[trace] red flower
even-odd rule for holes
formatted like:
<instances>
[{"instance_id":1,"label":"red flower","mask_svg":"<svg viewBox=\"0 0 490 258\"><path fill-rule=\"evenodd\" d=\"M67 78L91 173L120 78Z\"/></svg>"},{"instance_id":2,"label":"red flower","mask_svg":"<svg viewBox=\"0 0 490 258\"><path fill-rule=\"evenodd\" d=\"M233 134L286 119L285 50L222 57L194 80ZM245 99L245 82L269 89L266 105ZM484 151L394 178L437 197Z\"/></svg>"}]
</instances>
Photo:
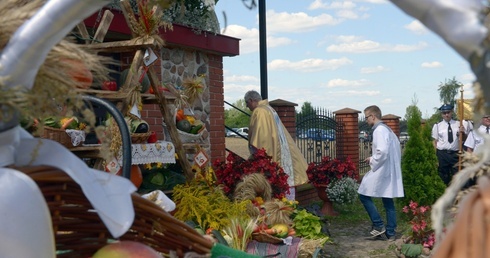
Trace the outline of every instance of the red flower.
<instances>
[{"instance_id":1,"label":"red flower","mask_svg":"<svg viewBox=\"0 0 490 258\"><path fill-rule=\"evenodd\" d=\"M268 179L273 191L273 197L281 199L287 193L289 193L289 187L287 183L288 176L280 165L272 160L272 157L267 155L264 149L259 149L249 160L245 160L238 156L230 152L226 159L226 163L219 160L216 160L213 165L218 184L225 186L223 188L226 194L230 195L235 190L236 184L240 181L242 176L254 173L261 173Z\"/></svg>"},{"instance_id":2,"label":"red flower","mask_svg":"<svg viewBox=\"0 0 490 258\"><path fill-rule=\"evenodd\" d=\"M354 164L348 156L345 160L341 160L336 158L332 160L328 155L322 158L321 162L317 163L312 162L308 166L307 171L308 178L310 182L316 187L321 186L327 186L332 180L336 180L345 177L350 177L356 180L359 180L359 175Z\"/></svg>"}]
</instances>

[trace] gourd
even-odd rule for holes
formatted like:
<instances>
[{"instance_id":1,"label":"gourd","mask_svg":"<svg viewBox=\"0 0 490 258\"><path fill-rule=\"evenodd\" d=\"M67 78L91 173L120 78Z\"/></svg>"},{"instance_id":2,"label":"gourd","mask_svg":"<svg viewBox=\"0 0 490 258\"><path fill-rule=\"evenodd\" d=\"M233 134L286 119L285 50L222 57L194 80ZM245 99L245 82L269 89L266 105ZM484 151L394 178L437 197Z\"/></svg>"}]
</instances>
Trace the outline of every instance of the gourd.
<instances>
[{"instance_id":1,"label":"gourd","mask_svg":"<svg viewBox=\"0 0 490 258\"><path fill-rule=\"evenodd\" d=\"M181 119L183 120L178 121L176 125L177 129L181 130L181 131L189 133L191 130L191 125L189 121L184 119Z\"/></svg>"}]
</instances>

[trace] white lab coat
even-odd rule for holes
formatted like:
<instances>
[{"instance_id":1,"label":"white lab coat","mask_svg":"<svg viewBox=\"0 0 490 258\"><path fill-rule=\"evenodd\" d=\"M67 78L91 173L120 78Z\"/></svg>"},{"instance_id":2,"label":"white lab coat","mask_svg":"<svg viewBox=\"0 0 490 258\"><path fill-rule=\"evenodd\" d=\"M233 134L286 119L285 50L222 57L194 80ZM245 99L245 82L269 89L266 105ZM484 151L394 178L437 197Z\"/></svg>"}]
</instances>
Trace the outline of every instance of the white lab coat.
<instances>
[{"instance_id":1,"label":"white lab coat","mask_svg":"<svg viewBox=\"0 0 490 258\"><path fill-rule=\"evenodd\" d=\"M400 143L397 136L392 131L389 127L382 123L378 123L373 128L373 136L372 155L370 159L370 164L371 170L366 173L363 178L357 193L367 196L376 197L396 198L394 197L404 197L404 193L401 170L401 152Z\"/></svg>"}]
</instances>

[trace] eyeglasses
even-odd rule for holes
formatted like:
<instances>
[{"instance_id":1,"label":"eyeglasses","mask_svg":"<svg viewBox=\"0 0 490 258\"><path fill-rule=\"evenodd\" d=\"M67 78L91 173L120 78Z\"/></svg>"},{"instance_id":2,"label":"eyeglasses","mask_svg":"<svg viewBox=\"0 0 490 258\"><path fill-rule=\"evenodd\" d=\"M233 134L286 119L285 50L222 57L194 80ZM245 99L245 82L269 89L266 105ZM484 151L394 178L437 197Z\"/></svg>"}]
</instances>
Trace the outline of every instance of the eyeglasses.
<instances>
[{"instance_id":1,"label":"eyeglasses","mask_svg":"<svg viewBox=\"0 0 490 258\"><path fill-rule=\"evenodd\" d=\"M440 112L444 115L446 115L451 113L451 111L446 111L444 112Z\"/></svg>"},{"instance_id":2,"label":"eyeglasses","mask_svg":"<svg viewBox=\"0 0 490 258\"><path fill-rule=\"evenodd\" d=\"M368 120L369 117L373 116L373 114L371 114L367 116L366 115L365 120Z\"/></svg>"}]
</instances>

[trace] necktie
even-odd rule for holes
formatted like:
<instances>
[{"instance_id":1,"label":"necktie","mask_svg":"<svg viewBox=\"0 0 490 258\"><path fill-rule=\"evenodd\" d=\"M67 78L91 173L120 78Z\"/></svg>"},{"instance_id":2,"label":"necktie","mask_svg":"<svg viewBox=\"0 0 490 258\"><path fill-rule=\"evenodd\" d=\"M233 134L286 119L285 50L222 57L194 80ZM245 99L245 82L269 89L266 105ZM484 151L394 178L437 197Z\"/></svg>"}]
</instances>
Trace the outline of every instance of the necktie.
<instances>
[{"instance_id":1,"label":"necktie","mask_svg":"<svg viewBox=\"0 0 490 258\"><path fill-rule=\"evenodd\" d=\"M490 126L487 126L486 129L486 134L489 134L489 130Z\"/></svg>"},{"instance_id":2,"label":"necktie","mask_svg":"<svg viewBox=\"0 0 490 258\"><path fill-rule=\"evenodd\" d=\"M448 142L451 143L453 142L453 133L450 123L448 123Z\"/></svg>"}]
</instances>

